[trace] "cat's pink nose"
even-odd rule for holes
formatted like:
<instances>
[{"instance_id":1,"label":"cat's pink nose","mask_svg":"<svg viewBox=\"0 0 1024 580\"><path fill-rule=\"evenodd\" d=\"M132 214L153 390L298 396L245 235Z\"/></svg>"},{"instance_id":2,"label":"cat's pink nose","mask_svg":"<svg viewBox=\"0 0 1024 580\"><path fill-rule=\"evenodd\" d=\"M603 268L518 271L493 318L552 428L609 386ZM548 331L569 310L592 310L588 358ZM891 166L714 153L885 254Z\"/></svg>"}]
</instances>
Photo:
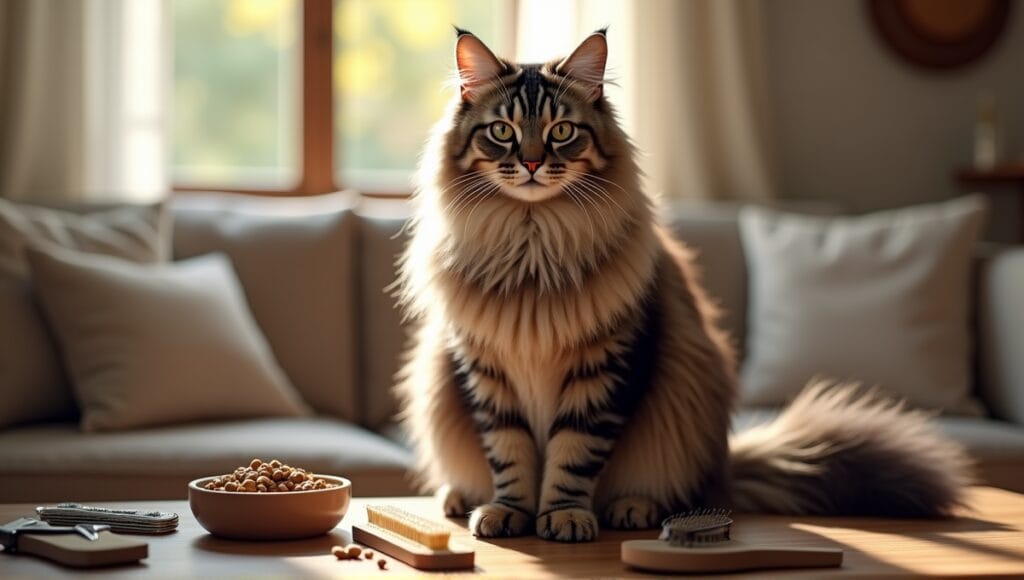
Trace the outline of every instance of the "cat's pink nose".
<instances>
[{"instance_id":1,"label":"cat's pink nose","mask_svg":"<svg viewBox=\"0 0 1024 580\"><path fill-rule=\"evenodd\" d=\"M531 174L535 173L541 164L541 161L523 161L523 163L528 170Z\"/></svg>"}]
</instances>

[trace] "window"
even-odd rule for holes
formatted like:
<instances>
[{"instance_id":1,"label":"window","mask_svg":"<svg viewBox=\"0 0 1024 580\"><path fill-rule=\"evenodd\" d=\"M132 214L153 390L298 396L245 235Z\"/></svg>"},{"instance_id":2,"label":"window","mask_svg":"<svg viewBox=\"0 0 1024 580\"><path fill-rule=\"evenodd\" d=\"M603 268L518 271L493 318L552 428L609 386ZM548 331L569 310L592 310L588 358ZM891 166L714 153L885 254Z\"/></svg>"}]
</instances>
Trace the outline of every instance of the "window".
<instances>
[{"instance_id":1,"label":"window","mask_svg":"<svg viewBox=\"0 0 1024 580\"><path fill-rule=\"evenodd\" d=\"M406 192L421 147L452 93L443 85L454 73L452 51L455 24L476 32L498 51L511 52L514 0L175 0L172 4L174 28L174 60L172 169L176 190L209 189L290 194L322 193L341 187L354 187L367 192Z\"/></svg>"},{"instance_id":2,"label":"window","mask_svg":"<svg viewBox=\"0 0 1024 580\"><path fill-rule=\"evenodd\" d=\"M452 94L449 82L454 76L453 40L455 36L453 25L472 31L498 50L506 52L511 39L501 34L513 30L511 3L499 0L335 0L334 34L335 165L339 183L369 190L408 190L408 178L431 127L440 117Z\"/></svg>"},{"instance_id":3,"label":"window","mask_svg":"<svg viewBox=\"0 0 1024 580\"><path fill-rule=\"evenodd\" d=\"M296 0L176 0L172 3L174 30L174 61L172 163L174 182L178 185L216 188L289 189L299 179L299 86L301 58L300 14Z\"/></svg>"}]
</instances>

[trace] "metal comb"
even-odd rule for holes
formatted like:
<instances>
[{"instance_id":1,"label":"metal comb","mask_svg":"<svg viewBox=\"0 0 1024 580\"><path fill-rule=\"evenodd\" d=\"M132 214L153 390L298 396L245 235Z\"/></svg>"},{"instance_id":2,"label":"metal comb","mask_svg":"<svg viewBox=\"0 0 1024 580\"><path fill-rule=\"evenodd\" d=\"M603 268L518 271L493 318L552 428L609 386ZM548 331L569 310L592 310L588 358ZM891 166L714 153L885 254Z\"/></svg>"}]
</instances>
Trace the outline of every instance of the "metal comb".
<instances>
[{"instance_id":1,"label":"metal comb","mask_svg":"<svg viewBox=\"0 0 1024 580\"><path fill-rule=\"evenodd\" d=\"M730 517L732 511L722 508L703 508L670 516L663 520L661 533L659 539L675 546L690 547L697 545L704 545L727 541L730 539L730 529L733 521Z\"/></svg>"}]
</instances>

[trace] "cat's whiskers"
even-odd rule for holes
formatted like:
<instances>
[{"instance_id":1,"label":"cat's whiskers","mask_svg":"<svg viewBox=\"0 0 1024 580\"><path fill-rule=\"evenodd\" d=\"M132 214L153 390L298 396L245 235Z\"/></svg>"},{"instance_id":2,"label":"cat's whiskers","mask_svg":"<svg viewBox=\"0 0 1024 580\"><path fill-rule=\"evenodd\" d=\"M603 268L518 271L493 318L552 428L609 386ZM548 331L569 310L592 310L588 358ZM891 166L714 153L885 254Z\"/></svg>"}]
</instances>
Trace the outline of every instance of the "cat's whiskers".
<instances>
[{"instance_id":1,"label":"cat's whiskers","mask_svg":"<svg viewBox=\"0 0 1024 580\"><path fill-rule=\"evenodd\" d=\"M483 177L478 177L472 180L469 180L460 185L460 189L452 193L451 199L442 211L443 214L448 214L465 202L471 190L488 181Z\"/></svg>"},{"instance_id":2,"label":"cat's whiskers","mask_svg":"<svg viewBox=\"0 0 1024 580\"><path fill-rule=\"evenodd\" d=\"M568 76L562 76L556 88L555 93L553 100L555 110L557 111L557 109L560 104L560 98L565 94L562 90L563 85L568 78ZM565 89L568 90L568 87Z\"/></svg>"},{"instance_id":3,"label":"cat's whiskers","mask_svg":"<svg viewBox=\"0 0 1024 580\"><path fill-rule=\"evenodd\" d=\"M629 193L627 190L617 183L611 180L594 175L591 173L583 172L578 170L572 169L567 167L566 170L572 172L576 174L585 176L589 178L609 184L617 188L624 193L628 195Z\"/></svg>"},{"instance_id":4,"label":"cat's whiskers","mask_svg":"<svg viewBox=\"0 0 1024 580\"><path fill-rule=\"evenodd\" d=\"M450 192L457 187L460 189L451 194L451 199L443 211L447 211L451 208L452 204L458 201L461 194L467 187L486 179L486 176L476 172L477 174L463 176L452 181L442 188L437 193L437 198L441 199L443 195Z\"/></svg>"},{"instance_id":5,"label":"cat's whiskers","mask_svg":"<svg viewBox=\"0 0 1024 580\"><path fill-rule=\"evenodd\" d=\"M458 204L448 214L453 221L458 218L460 213L463 211L479 198L485 197L490 186L494 186L493 182L486 179L481 179L480 181L472 183L459 192L460 200Z\"/></svg>"},{"instance_id":6,"label":"cat's whiskers","mask_svg":"<svg viewBox=\"0 0 1024 580\"><path fill-rule=\"evenodd\" d=\"M453 218L470 202L479 195L481 191L487 189L488 184L493 184L496 176L500 179L500 169L494 169L483 172L475 179L462 183L459 191L453 194L453 197L457 197L460 201L453 210Z\"/></svg>"},{"instance_id":7,"label":"cat's whiskers","mask_svg":"<svg viewBox=\"0 0 1024 580\"><path fill-rule=\"evenodd\" d=\"M490 188L485 189L483 193L479 196L466 218L463 225L463 233L464 237L468 237L468 226L472 221L472 216L475 211L481 204L486 199L492 194L500 190L501 185L492 183Z\"/></svg>"},{"instance_id":8,"label":"cat's whiskers","mask_svg":"<svg viewBox=\"0 0 1024 580\"><path fill-rule=\"evenodd\" d=\"M499 78L490 80L491 85L499 92L501 93L507 105L512 106L513 100L503 80L499 76Z\"/></svg>"},{"instance_id":9,"label":"cat's whiskers","mask_svg":"<svg viewBox=\"0 0 1024 580\"><path fill-rule=\"evenodd\" d=\"M561 189L584 213L590 223L592 236L596 235L591 217L577 195L579 194L571 182L562 177L551 180L553 185L561 181Z\"/></svg>"},{"instance_id":10,"label":"cat's whiskers","mask_svg":"<svg viewBox=\"0 0 1024 580\"><path fill-rule=\"evenodd\" d=\"M583 199L591 205L598 214L604 224L606 233L612 231L613 229L608 221L603 207L599 205L592 194L591 195L593 186L580 180L581 181L573 181L572 185L579 193Z\"/></svg>"},{"instance_id":11,"label":"cat's whiskers","mask_svg":"<svg viewBox=\"0 0 1024 580\"><path fill-rule=\"evenodd\" d=\"M592 196L600 197L604 201L613 204L625 214L624 209L619 205L615 201L606 190L597 183L588 179L589 175L585 173L577 172L575 174L577 185L584 189Z\"/></svg>"},{"instance_id":12,"label":"cat's whiskers","mask_svg":"<svg viewBox=\"0 0 1024 580\"><path fill-rule=\"evenodd\" d=\"M594 222L590 213L577 196L578 195L576 187L570 182L566 182L563 186L563 192L580 208L587 220L590 227L591 236L591 240L595 240L597 235L596 232Z\"/></svg>"},{"instance_id":13,"label":"cat's whiskers","mask_svg":"<svg viewBox=\"0 0 1024 580\"><path fill-rule=\"evenodd\" d=\"M474 171L466 174L454 179L438 192L441 194L445 193L458 186L460 190L452 194L452 199L443 210L443 213L447 213L457 204L464 200L463 196L472 188L487 182L490 177L492 177L498 173L497 169L483 171Z\"/></svg>"},{"instance_id":14,"label":"cat's whiskers","mask_svg":"<svg viewBox=\"0 0 1024 580\"><path fill-rule=\"evenodd\" d=\"M481 170L475 170L464 174L449 181L447 185L440 189L438 193L443 194L455 186L470 180L474 178L488 176L495 174L499 170L495 169L485 171Z\"/></svg>"},{"instance_id":15,"label":"cat's whiskers","mask_svg":"<svg viewBox=\"0 0 1024 580\"><path fill-rule=\"evenodd\" d=\"M605 188L601 186L599 182L609 183L628 195L628 192L622 187L613 181L584 172L568 168L566 168L566 171L578 177L580 181L587 184L593 190L595 194L599 195L604 199L614 205L629 219L631 215L623 208Z\"/></svg>"},{"instance_id":16,"label":"cat's whiskers","mask_svg":"<svg viewBox=\"0 0 1024 580\"><path fill-rule=\"evenodd\" d=\"M579 182L581 186L585 186L587 190L598 197L603 201L615 206L623 215L627 219L631 218L625 210L612 196L605 188L601 187L598 183L588 180L586 176L580 176Z\"/></svg>"}]
</instances>

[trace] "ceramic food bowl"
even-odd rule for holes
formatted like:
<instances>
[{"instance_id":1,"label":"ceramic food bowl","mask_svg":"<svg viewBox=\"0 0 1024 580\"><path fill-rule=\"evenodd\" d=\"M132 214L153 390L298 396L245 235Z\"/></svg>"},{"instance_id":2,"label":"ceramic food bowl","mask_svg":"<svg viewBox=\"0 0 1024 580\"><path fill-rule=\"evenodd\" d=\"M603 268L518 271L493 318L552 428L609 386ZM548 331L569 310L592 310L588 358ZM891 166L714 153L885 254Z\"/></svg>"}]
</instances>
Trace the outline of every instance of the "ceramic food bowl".
<instances>
[{"instance_id":1,"label":"ceramic food bowl","mask_svg":"<svg viewBox=\"0 0 1024 580\"><path fill-rule=\"evenodd\" d=\"M334 528L343 518L348 508L351 497L351 482L344 478L319 474L315 476L337 486L328 488L303 491L263 493L218 491L205 489L205 484L216 479L216 475L192 480L188 486L189 505L197 521L213 535L231 539L256 540L281 540L305 538L325 534Z\"/></svg>"}]
</instances>

